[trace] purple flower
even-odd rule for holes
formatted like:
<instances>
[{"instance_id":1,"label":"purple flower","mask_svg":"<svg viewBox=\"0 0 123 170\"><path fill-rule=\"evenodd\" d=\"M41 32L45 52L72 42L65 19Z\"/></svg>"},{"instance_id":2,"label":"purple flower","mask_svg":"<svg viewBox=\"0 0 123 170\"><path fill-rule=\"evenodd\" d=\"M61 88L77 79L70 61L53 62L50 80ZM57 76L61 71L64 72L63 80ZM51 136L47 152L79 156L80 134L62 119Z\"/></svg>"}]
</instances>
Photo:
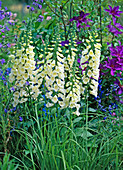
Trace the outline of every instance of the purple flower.
<instances>
[{"instance_id":1,"label":"purple flower","mask_svg":"<svg viewBox=\"0 0 123 170\"><path fill-rule=\"evenodd\" d=\"M10 90L12 91L15 91L15 88L13 87L12 86Z\"/></svg>"},{"instance_id":2,"label":"purple flower","mask_svg":"<svg viewBox=\"0 0 123 170\"><path fill-rule=\"evenodd\" d=\"M123 93L123 84L122 86L120 82L117 78L116 81L113 83L118 85L117 92L118 96L119 95Z\"/></svg>"},{"instance_id":3,"label":"purple flower","mask_svg":"<svg viewBox=\"0 0 123 170\"><path fill-rule=\"evenodd\" d=\"M78 57L77 62L80 63L81 59L79 58Z\"/></svg>"},{"instance_id":4,"label":"purple flower","mask_svg":"<svg viewBox=\"0 0 123 170\"><path fill-rule=\"evenodd\" d=\"M120 23L116 23L116 18L113 17L113 20L114 26L118 28L119 29L123 29L123 27Z\"/></svg>"},{"instance_id":5,"label":"purple flower","mask_svg":"<svg viewBox=\"0 0 123 170\"><path fill-rule=\"evenodd\" d=\"M69 40L64 40L66 41L62 41L61 44L63 46L65 46L65 44L69 44Z\"/></svg>"},{"instance_id":6,"label":"purple flower","mask_svg":"<svg viewBox=\"0 0 123 170\"><path fill-rule=\"evenodd\" d=\"M31 8L30 7L30 5L27 5L27 9Z\"/></svg>"},{"instance_id":7,"label":"purple flower","mask_svg":"<svg viewBox=\"0 0 123 170\"><path fill-rule=\"evenodd\" d=\"M27 80L26 83L27 85L31 85L30 84Z\"/></svg>"},{"instance_id":8,"label":"purple flower","mask_svg":"<svg viewBox=\"0 0 123 170\"><path fill-rule=\"evenodd\" d=\"M6 79L2 74L2 80L6 80Z\"/></svg>"},{"instance_id":9,"label":"purple flower","mask_svg":"<svg viewBox=\"0 0 123 170\"><path fill-rule=\"evenodd\" d=\"M9 25L12 25L12 22L8 21Z\"/></svg>"},{"instance_id":10,"label":"purple flower","mask_svg":"<svg viewBox=\"0 0 123 170\"><path fill-rule=\"evenodd\" d=\"M2 1L0 1L0 8L2 5Z\"/></svg>"},{"instance_id":11,"label":"purple flower","mask_svg":"<svg viewBox=\"0 0 123 170\"><path fill-rule=\"evenodd\" d=\"M19 117L19 120L22 121L23 121L23 119L20 115Z\"/></svg>"},{"instance_id":12,"label":"purple flower","mask_svg":"<svg viewBox=\"0 0 123 170\"><path fill-rule=\"evenodd\" d=\"M9 31L11 30L7 27L9 26L6 26L6 30Z\"/></svg>"},{"instance_id":13,"label":"purple flower","mask_svg":"<svg viewBox=\"0 0 123 170\"><path fill-rule=\"evenodd\" d=\"M32 5L37 6L38 6L38 3L33 2Z\"/></svg>"},{"instance_id":14,"label":"purple flower","mask_svg":"<svg viewBox=\"0 0 123 170\"><path fill-rule=\"evenodd\" d=\"M118 14L123 13L122 11L117 11L119 10L119 6L115 6L113 9L110 5L108 5L109 9L106 9L104 10L110 13L108 14L113 16L114 17L116 16L119 17L121 16Z\"/></svg>"},{"instance_id":15,"label":"purple flower","mask_svg":"<svg viewBox=\"0 0 123 170\"><path fill-rule=\"evenodd\" d=\"M110 47L109 48L111 53L109 53L113 56L117 57L119 61L121 57L122 59L123 57L123 45L117 46L114 48L113 45ZM119 41L119 43L120 43L120 42Z\"/></svg>"},{"instance_id":16,"label":"purple flower","mask_svg":"<svg viewBox=\"0 0 123 170\"><path fill-rule=\"evenodd\" d=\"M5 87L7 84L7 82L6 81L3 82L4 84Z\"/></svg>"},{"instance_id":17,"label":"purple flower","mask_svg":"<svg viewBox=\"0 0 123 170\"><path fill-rule=\"evenodd\" d=\"M75 16L69 20L71 22L75 20L76 21L77 21L76 25L78 29L81 28L85 27L89 27L91 26L87 25L88 20L89 21L93 22L92 21L92 20L86 18L86 16L87 16L91 13L85 13L82 11L80 11L79 14L79 16ZM84 26L80 25L83 23L85 23L86 25Z\"/></svg>"},{"instance_id":18,"label":"purple flower","mask_svg":"<svg viewBox=\"0 0 123 170\"><path fill-rule=\"evenodd\" d=\"M2 65L5 63L5 59L1 59L0 61Z\"/></svg>"},{"instance_id":19,"label":"purple flower","mask_svg":"<svg viewBox=\"0 0 123 170\"><path fill-rule=\"evenodd\" d=\"M44 18L43 16L39 15L39 18L37 20L38 22L42 22Z\"/></svg>"},{"instance_id":20,"label":"purple flower","mask_svg":"<svg viewBox=\"0 0 123 170\"><path fill-rule=\"evenodd\" d=\"M2 44L0 42L0 48L2 48Z\"/></svg>"},{"instance_id":21,"label":"purple flower","mask_svg":"<svg viewBox=\"0 0 123 170\"><path fill-rule=\"evenodd\" d=\"M1 9L0 11L0 20L3 20L5 17L4 13Z\"/></svg>"},{"instance_id":22,"label":"purple flower","mask_svg":"<svg viewBox=\"0 0 123 170\"><path fill-rule=\"evenodd\" d=\"M123 59L119 59L117 62L120 66L121 64L121 66L123 69ZM121 70L122 70L122 69L121 69Z\"/></svg>"},{"instance_id":23,"label":"purple flower","mask_svg":"<svg viewBox=\"0 0 123 170\"><path fill-rule=\"evenodd\" d=\"M109 62L105 61L106 65L104 66L111 69L111 75L114 76L115 71L118 70L123 70L123 68L121 68L121 66L117 63L117 59L115 58L109 59L108 57L108 61Z\"/></svg>"},{"instance_id":24,"label":"purple flower","mask_svg":"<svg viewBox=\"0 0 123 170\"><path fill-rule=\"evenodd\" d=\"M81 44L83 42L81 41L76 41L76 44Z\"/></svg>"},{"instance_id":25,"label":"purple flower","mask_svg":"<svg viewBox=\"0 0 123 170\"><path fill-rule=\"evenodd\" d=\"M9 44L8 42L7 47L10 48L11 46L10 42Z\"/></svg>"},{"instance_id":26,"label":"purple flower","mask_svg":"<svg viewBox=\"0 0 123 170\"><path fill-rule=\"evenodd\" d=\"M40 10L42 7L42 5L39 4L38 7Z\"/></svg>"},{"instance_id":27,"label":"purple flower","mask_svg":"<svg viewBox=\"0 0 123 170\"><path fill-rule=\"evenodd\" d=\"M116 36L119 34L121 34L123 33L119 31L114 27L110 24L106 27L110 30L108 31L111 32Z\"/></svg>"},{"instance_id":28,"label":"purple flower","mask_svg":"<svg viewBox=\"0 0 123 170\"><path fill-rule=\"evenodd\" d=\"M35 10L34 7L31 7L31 11L34 11Z\"/></svg>"},{"instance_id":29,"label":"purple flower","mask_svg":"<svg viewBox=\"0 0 123 170\"><path fill-rule=\"evenodd\" d=\"M11 16L13 14L10 12L11 11L7 12L8 16Z\"/></svg>"},{"instance_id":30,"label":"purple flower","mask_svg":"<svg viewBox=\"0 0 123 170\"><path fill-rule=\"evenodd\" d=\"M4 33L6 31L3 29L1 29L1 32Z\"/></svg>"},{"instance_id":31,"label":"purple flower","mask_svg":"<svg viewBox=\"0 0 123 170\"><path fill-rule=\"evenodd\" d=\"M7 12L8 8L6 7L4 7Z\"/></svg>"}]
</instances>

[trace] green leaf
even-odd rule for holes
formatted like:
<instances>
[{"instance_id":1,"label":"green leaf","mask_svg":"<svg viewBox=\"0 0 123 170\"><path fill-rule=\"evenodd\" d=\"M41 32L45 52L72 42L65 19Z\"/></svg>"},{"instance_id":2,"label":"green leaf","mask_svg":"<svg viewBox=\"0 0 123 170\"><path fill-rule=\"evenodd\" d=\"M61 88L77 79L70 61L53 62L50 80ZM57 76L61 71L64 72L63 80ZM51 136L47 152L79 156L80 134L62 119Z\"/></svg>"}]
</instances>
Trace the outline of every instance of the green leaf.
<instances>
[{"instance_id":1,"label":"green leaf","mask_svg":"<svg viewBox=\"0 0 123 170\"><path fill-rule=\"evenodd\" d=\"M51 111L51 114L55 114L57 110L55 109L57 108L53 108Z\"/></svg>"},{"instance_id":2,"label":"green leaf","mask_svg":"<svg viewBox=\"0 0 123 170\"><path fill-rule=\"evenodd\" d=\"M24 150L26 156L27 155L31 152L28 150Z\"/></svg>"},{"instance_id":3,"label":"green leaf","mask_svg":"<svg viewBox=\"0 0 123 170\"><path fill-rule=\"evenodd\" d=\"M75 131L76 136L78 137L79 136L85 139L87 139L87 137L92 137L93 136L90 132L85 130L86 129L80 128L76 128Z\"/></svg>"},{"instance_id":4,"label":"green leaf","mask_svg":"<svg viewBox=\"0 0 123 170\"><path fill-rule=\"evenodd\" d=\"M79 117L75 119L74 118L73 123L78 123L82 118L83 117Z\"/></svg>"},{"instance_id":5,"label":"green leaf","mask_svg":"<svg viewBox=\"0 0 123 170\"><path fill-rule=\"evenodd\" d=\"M2 169L2 162L0 160L0 166Z\"/></svg>"},{"instance_id":6,"label":"green leaf","mask_svg":"<svg viewBox=\"0 0 123 170\"><path fill-rule=\"evenodd\" d=\"M35 29L40 29L41 27L41 22L36 22L35 25Z\"/></svg>"},{"instance_id":7,"label":"green leaf","mask_svg":"<svg viewBox=\"0 0 123 170\"><path fill-rule=\"evenodd\" d=\"M92 112L96 112L96 110L92 108L89 108L89 111Z\"/></svg>"}]
</instances>

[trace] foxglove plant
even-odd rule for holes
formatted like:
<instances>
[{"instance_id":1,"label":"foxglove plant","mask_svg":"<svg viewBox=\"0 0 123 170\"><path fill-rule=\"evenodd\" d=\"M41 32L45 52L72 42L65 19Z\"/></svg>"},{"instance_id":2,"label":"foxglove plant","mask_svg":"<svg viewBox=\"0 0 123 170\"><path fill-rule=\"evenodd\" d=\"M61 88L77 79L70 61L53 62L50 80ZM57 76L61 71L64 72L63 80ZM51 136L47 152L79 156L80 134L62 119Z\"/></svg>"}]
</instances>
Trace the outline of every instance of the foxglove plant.
<instances>
[{"instance_id":1,"label":"foxglove plant","mask_svg":"<svg viewBox=\"0 0 123 170\"><path fill-rule=\"evenodd\" d=\"M56 52L54 54L54 49L50 47L46 48L49 50L47 51L53 51L51 52L52 53L48 52L44 60L44 56L42 55L39 56L41 61L38 61L37 64L43 64L43 69L41 70L41 66L39 69L42 71L40 73L41 77L44 78L45 82L45 88L47 89L46 94L47 101L48 101L46 105L47 107L51 107L57 104L59 105L61 109L63 109L67 107L70 108L76 108L76 111L74 112L76 115L80 115L79 111L80 105L80 96L82 92L82 83L78 80L80 79L75 72L73 76L73 65L75 61L75 58L77 49L73 48L69 49L71 50L71 55L69 54L69 50L64 50L66 51L64 55L61 48L62 48L61 44L59 44ZM55 58L53 57L56 56Z\"/></svg>"},{"instance_id":2,"label":"foxglove plant","mask_svg":"<svg viewBox=\"0 0 123 170\"><path fill-rule=\"evenodd\" d=\"M81 64L80 65L79 68L82 69L82 77L83 83L87 89L88 85L91 88L90 93L91 94L95 96L96 97L97 97L98 87L99 70L100 60L101 50L100 52L101 48L101 44L97 41L99 41L98 38L96 42L94 42L94 41L92 37L93 36L90 36L88 41L88 38L86 41L87 45L85 46L87 46L85 50L83 51L82 52L82 56L80 60L77 61ZM91 49L94 47L94 50ZM93 42L93 46L92 48L92 44Z\"/></svg>"},{"instance_id":3,"label":"foxglove plant","mask_svg":"<svg viewBox=\"0 0 123 170\"><path fill-rule=\"evenodd\" d=\"M42 82L42 79L40 79L35 65L36 63L34 58L35 54L33 51L34 47L32 46L28 43L27 45L23 44L21 45L21 49L17 49L15 55L10 55L11 60L13 64L10 75L9 76L9 82L12 83L14 82L15 85L14 86L13 100L14 100L13 105L14 107L19 103L27 102L28 98L37 99L38 95L42 92L39 91L39 88Z\"/></svg>"}]
</instances>

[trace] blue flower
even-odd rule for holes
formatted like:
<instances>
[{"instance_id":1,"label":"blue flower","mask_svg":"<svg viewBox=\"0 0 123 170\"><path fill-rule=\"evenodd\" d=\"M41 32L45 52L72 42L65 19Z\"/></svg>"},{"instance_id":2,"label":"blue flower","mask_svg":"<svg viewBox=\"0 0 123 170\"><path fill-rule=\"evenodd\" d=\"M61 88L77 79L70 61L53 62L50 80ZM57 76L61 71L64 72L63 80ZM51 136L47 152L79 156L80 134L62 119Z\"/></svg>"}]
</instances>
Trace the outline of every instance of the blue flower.
<instances>
[{"instance_id":1,"label":"blue flower","mask_svg":"<svg viewBox=\"0 0 123 170\"><path fill-rule=\"evenodd\" d=\"M106 117L102 118L105 120L108 118Z\"/></svg>"},{"instance_id":2,"label":"blue flower","mask_svg":"<svg viewBox=\"0 0 123 170\"><path fill-rule=\"evenodd\" d=\"M98 80L98 81L99 85L102 81L102 79Z\"/></svg>"},{"instance_id":3,"label":"blue flower","mask_svg":"<svg viewBox=\"0 0 123 170\"><path fill-rule=\"evenodd\" d=\"M44 99L45 99L45 95L42 95Z\"/></svg>"},{"instance_id":4,"label":"blue flower","mask_svg":"<svg viewBox=\"0 0 123 170\"><path fill-rule=\"evenodd\" d=\"M59 97L58 96L58 100L61 100L63 98Z\"/></svg>"},{"instance_id":5,"label":"blue flower","mask_svg":"<svg viewBox=\"0 0 123 170\"><path fill-rule=\"evenodd\" d=\"M5 63L5 59L1 59L0 61L2 65Z\"/></svg>"},{"instance_id":6,"label":"blue flower","mask_svg":"<svg viewBox=\"0 0 123 170\"><path fill-rule=\"evenodd\" d=\"M10 132L10 136L12 136L12 131L16 130L13 128Z\"/></svg>"},{"instance_id":7,"label":"blue flower","mask_svg":"<svg viewBox=\"0 0 123 170\"><path fill-rule=\"evenodd\" d=\"M16 109L16 107L13 107L14 112Z\"/></svg>"},{"instance_id":8,"label":"blue flower","mask_svg":"<svg viewBox=\"0 0 123 170\"><path fill-rule=\"evenodd\" d=\"M11 68L7 68L6 71L7 71L7 75L11 72Z\"/></svg>"},{"instance_id":9,"label":"blue flower","mask_svg":"<svg viewBox=\"0 0 123 170\"><path fill-rule=\"evenodd\" d=\"M103 112L107 112L106 111L105 107L104 109L102 109Z\"/></svg>"},{"instance_id":10,"label":"blue flower","mask_svg":"<svg viewBox=\"0 0 123 170\"><path fill-rule=\"evenodd\" d=\"M7 113L9 111L6 109L4 109L4 112Z\"/></svg>"},{"instance_id":11,"label":"blue flower","mask_svg":"<svg viewBox=\"0 0 123 170\"><path fill-rule=\"evenodd\" d=\"M19 120L22 121L23 121L23 119L20 115L19 117Z\"/></svg>"},{"instance_id":12,"label":"blue flower","mask_svg":"<svg viewBox=\"0 0 123 170\"><path fill-rule=\"evenodd\" d=\"M46 109L44 108L43 107L42 111L46 112Z\"/></svg>"},{"instance_id":13,"label":"blue flower","mask_svg":"<svg viewBox=\"0 0 123 170\"><path fill-rule=\"evenodd\" d=\"M2 80L6 80L6 79L2 74Z\"/></svg>"}]
</instances>

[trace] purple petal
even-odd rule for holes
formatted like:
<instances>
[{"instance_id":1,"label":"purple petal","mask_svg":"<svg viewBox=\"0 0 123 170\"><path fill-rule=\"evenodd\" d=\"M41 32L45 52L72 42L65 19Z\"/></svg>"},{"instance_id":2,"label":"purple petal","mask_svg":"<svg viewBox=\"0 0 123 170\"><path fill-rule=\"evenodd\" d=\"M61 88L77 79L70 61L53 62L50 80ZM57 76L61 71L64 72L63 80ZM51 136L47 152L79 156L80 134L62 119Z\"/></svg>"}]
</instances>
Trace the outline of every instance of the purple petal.
<instances>
[{"instance_id":1,"label":"purple petal","mask_svg":"<svg viewBox=\"0 0 123 170\"><path fill-rule=\"evenodd\" d=\"M77 62L80 63L81 59L79 58L78 57Z\"/></svg>"},{"instance_id":2,"label":"purple petal","mask_svg":"<svg viewBox=\"0 0 123 170\"><path fill-rule=\"evenodd\" d=\"M119 95L123 93L123 89L119 88L118 91L118 93Z\"/></svg>"},{"instance_id":3,"label":"purple petal","mask_svg":"<svg viewBox=\"0 0 123 170\"><path fill-rule=\"evenodd\" d=\"M111 67L111 75L114 76L114 71Z\"/></svg>"},{"instance_id":4,"label":"purple petal","mask_svg":"<svg viewBox=\"0 0 123 170\"><path fill-rule=\"evenodd\" d=\"M108 6L110 9L111 11L112 9L112 8L109 4Z\"/></svg>"}]
</instances>

